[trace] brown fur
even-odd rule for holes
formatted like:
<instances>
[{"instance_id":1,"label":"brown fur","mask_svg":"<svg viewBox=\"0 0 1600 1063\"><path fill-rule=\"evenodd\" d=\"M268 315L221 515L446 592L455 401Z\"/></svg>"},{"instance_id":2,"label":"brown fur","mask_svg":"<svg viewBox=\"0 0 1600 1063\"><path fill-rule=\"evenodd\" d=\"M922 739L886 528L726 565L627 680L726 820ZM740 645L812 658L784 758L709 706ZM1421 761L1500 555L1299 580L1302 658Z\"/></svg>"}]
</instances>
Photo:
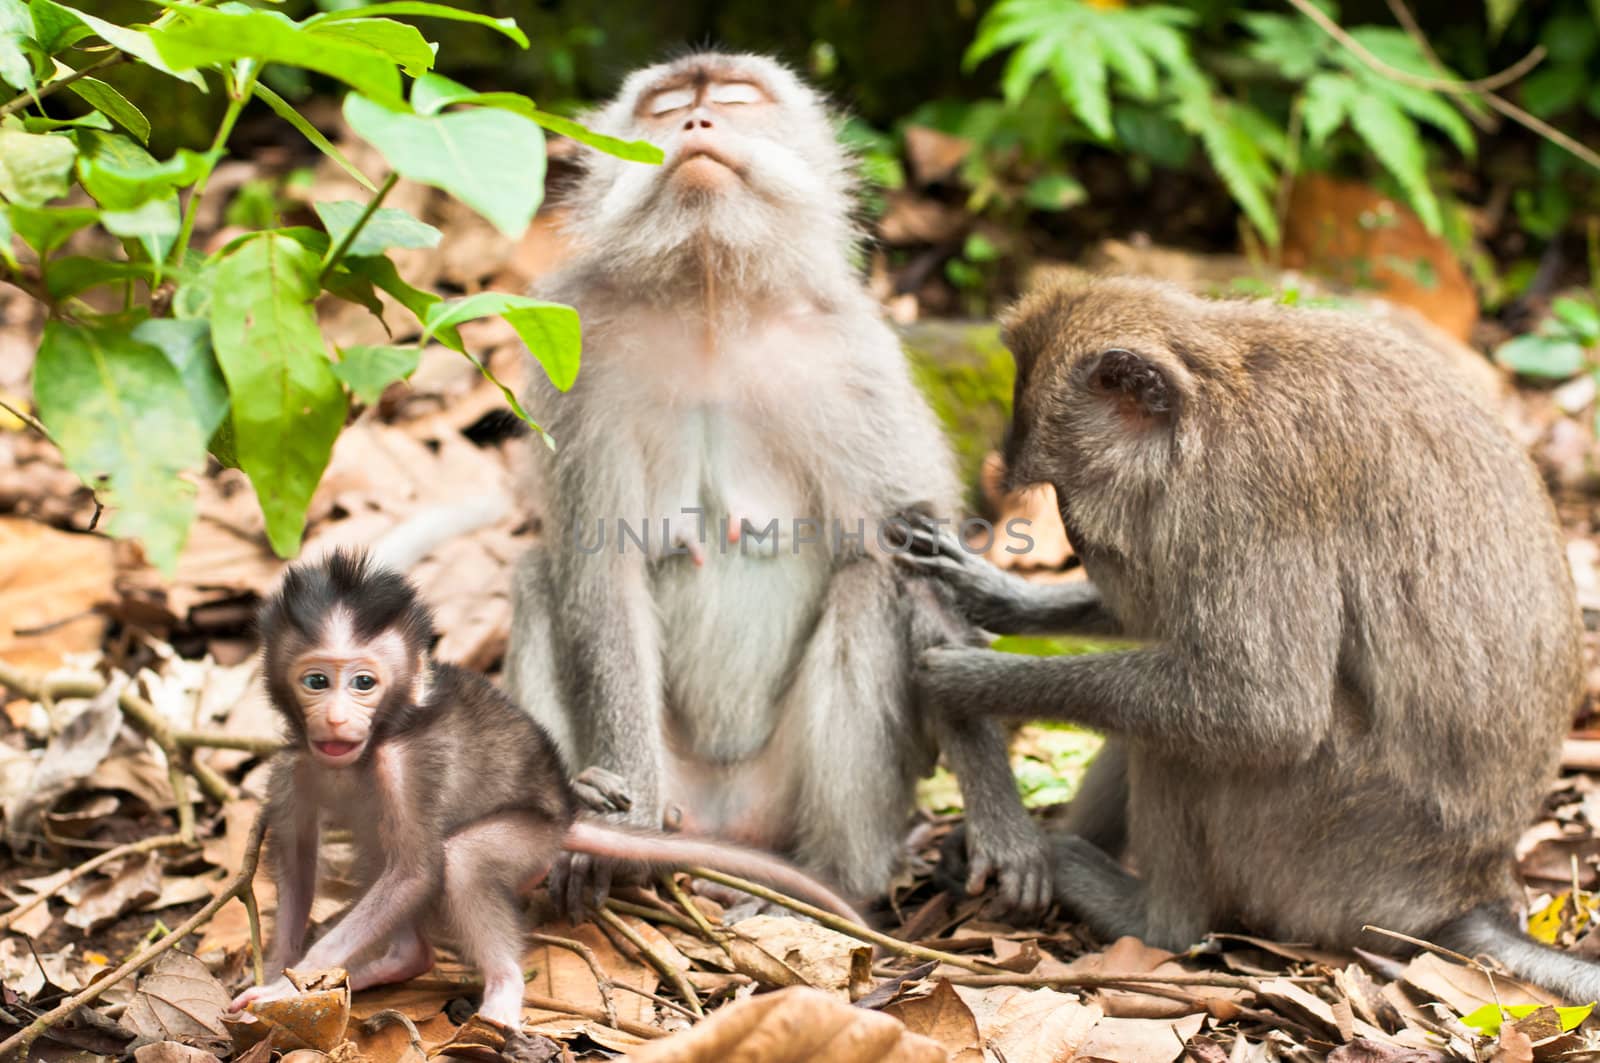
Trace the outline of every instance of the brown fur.
<instances>
[{"instance_id":1,"label":"brown fur","mask_svg":"<svg viewBox=\"0 0 1600 1063\"><path fill-rule=\"evenodd\" d=\"M924 686L939 704L1075 720L1106 732L1114 743L1089 792L1100 802L1127 800L1125 827L1139 882L1081 838L1057 839L1057 896L1103 932L1135 932L1162 946L1186 947L1208 931L1242 927L1292 940L1382 948L1364 923L1490 950L1522 973L1578 997L1600 992L1596 970L1514 937L1503 914L1516 896L1511 850L1550 778L1581 687L1578 611L1551 505L1527 456L1436 353L1371 323L1336 313L1195 298L1157 284L1119 280L1045 289L1009 314L1005 336L1018 361L1016 419L1007 457L1013 483L1053 483L1069 535L1108 613L1147 647L1087 657L1028 660L971 650L936 650L925 659ZM1090 615L1085 589L1037 588L944 556L938 563L974 608L1003 631L1071 623ZM1115 839L1120 807L1077 810L1080 832Z\"/></svg>"}]
</instances>

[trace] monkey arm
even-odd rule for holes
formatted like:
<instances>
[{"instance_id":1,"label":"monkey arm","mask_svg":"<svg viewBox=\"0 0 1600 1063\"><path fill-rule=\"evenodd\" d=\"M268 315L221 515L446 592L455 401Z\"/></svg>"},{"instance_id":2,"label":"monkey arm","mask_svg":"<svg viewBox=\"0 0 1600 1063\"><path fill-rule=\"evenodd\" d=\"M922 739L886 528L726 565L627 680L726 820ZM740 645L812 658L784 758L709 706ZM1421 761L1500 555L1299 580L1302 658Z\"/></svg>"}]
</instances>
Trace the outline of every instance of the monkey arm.
<instances>
[{"instance_id":1,"label":"monkey arm","mask_svg":"<svg viewBox=\"0 0 1600 1063\"><path fill-rule=\"evenodd\" d=\"M277 898L274 937L265 972L269 979L277 977L284 968L296 964L303 953L315 888L320 830L315 802L292 800L295 790L293 761L284 760L274 767L274 780L271 789L274 799L268 810L275 867L275 883Z\"/></svg>"},{"instance_id":2,"label":"monkey arm","mask_svg":"<svg viewBox=\"0 0 1600 1063\"><path fill-rule=\"evenodd\" d=\"M1070 720L1112 735L1123 736L1188 757L1215 754L1236 758L1240 749L1249 750L1257 760L1296 760L1311 752L1329 729L1332 709L1328 691L1294 685L1294 676L1308 674L1280 661L1275 668L1254 667L1216 652L1183 654L1164 644L1142 649L1075 656L1040 658L963 648L933 649L922 654L919 682L925 698L941 712Z\"/></svg>"}]
</instances>

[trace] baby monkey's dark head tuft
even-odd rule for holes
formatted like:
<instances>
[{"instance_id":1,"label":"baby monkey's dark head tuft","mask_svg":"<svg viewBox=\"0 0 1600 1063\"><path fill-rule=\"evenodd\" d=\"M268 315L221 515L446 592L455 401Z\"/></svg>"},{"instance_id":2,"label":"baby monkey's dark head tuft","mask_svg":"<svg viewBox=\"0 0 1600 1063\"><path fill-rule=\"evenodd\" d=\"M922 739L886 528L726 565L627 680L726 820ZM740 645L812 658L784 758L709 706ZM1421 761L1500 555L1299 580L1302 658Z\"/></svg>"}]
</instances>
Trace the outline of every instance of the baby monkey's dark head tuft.
<instances>
[{"instance_id":1,"label":"baby monkey's dark head tuft","mask_svg":"<svg viewBox=\"0 0 1600 1063\"><path fill-rule=\"evenodd\" d=\"M258 617L269 695L300 743L326 766L339 767L360 761L379 722L421 699L433 631L432 617L413 586L402 574L371 562L363 553L338 550L319 561L291 565L277 591L264 603Z\"/></svg>"}]
</instances>

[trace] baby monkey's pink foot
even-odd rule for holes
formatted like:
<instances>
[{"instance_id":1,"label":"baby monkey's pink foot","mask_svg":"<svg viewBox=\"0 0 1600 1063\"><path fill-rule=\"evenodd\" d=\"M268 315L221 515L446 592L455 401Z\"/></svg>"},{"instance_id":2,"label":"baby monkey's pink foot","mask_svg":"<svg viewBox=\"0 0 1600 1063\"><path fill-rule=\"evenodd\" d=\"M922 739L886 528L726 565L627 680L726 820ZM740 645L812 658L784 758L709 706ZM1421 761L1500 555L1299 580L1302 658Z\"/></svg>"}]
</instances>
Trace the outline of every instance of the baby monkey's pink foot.
<instances>
[{"instance_id":1,"label":"baby monkey's pink foot","mask_svg":"<svg viewBox=\"0 0 1600 1063\"><path fill-rule=\"evenodd\" d=\"M433 950L421 936L413 932L398 939L380 957L360 966L349 974L350 988L354 991L374 986L404 981L423 974L432 969L434 962Z\"/></svg>"},{"instance_id":2,"label":"baby monkey's pink foot","mask_svg":"<svg viewBox=\"0 0 1600 1063\"><path fill-rule=\"evenodd\" d=\"M267 984L248 988L235 997L228 1009L235 1012L243 1010L251 1005L292 998L300 991L285 977L280 976Z\"/></svg>"}]
</instances>

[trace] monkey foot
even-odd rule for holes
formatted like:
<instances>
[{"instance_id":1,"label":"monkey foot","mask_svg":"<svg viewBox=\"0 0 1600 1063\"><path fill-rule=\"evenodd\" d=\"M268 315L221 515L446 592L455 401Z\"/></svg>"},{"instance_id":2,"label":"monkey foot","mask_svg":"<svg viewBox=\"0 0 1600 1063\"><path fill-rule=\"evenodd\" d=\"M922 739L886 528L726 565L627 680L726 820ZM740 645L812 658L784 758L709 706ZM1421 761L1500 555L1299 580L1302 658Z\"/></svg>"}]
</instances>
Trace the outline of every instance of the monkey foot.
<instances>
[{"instance_id":1,"label":"monkey foot","mask_svg":"<svg viewBox=\"0 0 1600 1063\"><path fill-rule=\"evenodd\" d=\"M425 974L434 967L433 949L419 937L413 937L406 942L393 946L382 956L349 974L349 984L352 992L374 986L404 981Z\"/></svg>"},{"instance_id":2,"label":"monkey foot","mask_svg":"<svg viewBox=\"0 0 1600 1063\"><path fill-rule=\"evenodd\" d=\"M235 1012L243 1010L251 1005L287 999L295 996L300 992L287 978L281 976L265 985L248 988L235 997L228 1009Z\"/></svg>"}]
</instances>

